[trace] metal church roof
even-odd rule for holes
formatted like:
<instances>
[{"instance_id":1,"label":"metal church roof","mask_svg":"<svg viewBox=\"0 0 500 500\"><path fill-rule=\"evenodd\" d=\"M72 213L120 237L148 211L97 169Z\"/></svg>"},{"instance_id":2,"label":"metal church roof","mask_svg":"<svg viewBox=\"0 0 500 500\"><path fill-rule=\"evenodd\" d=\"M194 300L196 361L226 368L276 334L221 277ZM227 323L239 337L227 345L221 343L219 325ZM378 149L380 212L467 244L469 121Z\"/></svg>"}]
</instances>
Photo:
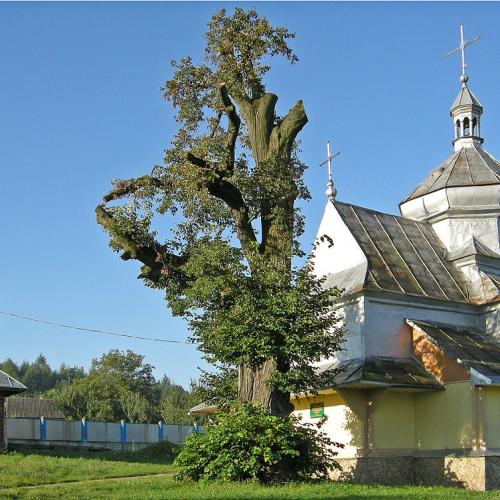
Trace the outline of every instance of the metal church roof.
<instances>
[{"instance_id":1,"label":"metal church roof","mask_svg":"<svg viewBox=\"0 0 500 500\"><path fill-rule=\"evenodd\" d=\"M0 396L7 396L26 391L27 387L6 373L0 370Z\"/></svg>"},{"instance_id":2,"label":"metal church roof","mask_svg":"<svg viewBox=\"0 0 500 500\"><path fill-rule=\"evenodd\" d=\"M453 154L449 157L437 168L431 171L427 178L418 185L401 203L404 203L408 201L443 188L463 186L491 185L500 184L500 162L480 147L473 147L463 148Z\"/></svg>"},{"instance_id":3,"label":"metal church roof","mask_svg":"<svg viewBox=\"0 0 500 500\"><path fill-rule=\"evenodd\" d=\"M349 204L335 202L335 206L346 225L356 240L367 259L368 267L363 288L459 302L469 302L463 273L447 259L446 249L430 224L379 212Z\"/></svg>"},{"instance_id":4,"label":"metal church roof","mask_svg":"<svg viewBox=\"0 0 500 500\"><path fill-rule=\"evenodd\" d=\"M475 105L473 106L483 107L478 100L470 90L466 84L464 83L461 88L456 98L451 107L451 110L461 106L468 106Z\"/></svg>"},{"instance_id":5,"label":"metal church roof","mask_svg":"<svg viewBox=\"0 0 500 500\"><path fill-rule=\"evenodd\" d=\"M500 384L500 344L493 337L478 329L458 327L453 325L425 321L407 320L408 325L416 328L438 347L443 350L446 355L454 359L465 368L469 369L472 381L478 385L489 384Z\"/></svg>"},{"instance_id":6,"label":"metal church roof","mask_svg":"<svg viewBox=\"0 0 500 500\"><path fill-rule=\"evenodd\" d=\"M374 356L362 358L357 358L339 361L323 366L319 369L319 373L331 370L340 370L335 376L335 383L337 387L371 387L375 386L396 387L433 388L442 388L442 384L419 363L416 359L411 357L405 358L401 358Z\"/></svg>"}]
</instances>

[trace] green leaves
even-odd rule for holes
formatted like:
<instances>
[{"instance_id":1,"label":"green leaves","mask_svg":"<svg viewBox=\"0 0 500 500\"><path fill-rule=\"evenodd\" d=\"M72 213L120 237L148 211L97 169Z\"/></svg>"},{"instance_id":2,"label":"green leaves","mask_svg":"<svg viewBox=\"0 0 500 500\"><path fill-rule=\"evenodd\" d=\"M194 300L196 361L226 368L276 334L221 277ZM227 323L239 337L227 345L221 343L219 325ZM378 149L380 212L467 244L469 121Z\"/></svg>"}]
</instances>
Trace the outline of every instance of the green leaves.
<instances>
[{"instance_id":1,"label":"green leaves","mask_svg":"<svg viewBox=\"0 0 500 500\"><path fill-rule=\"evenodd\" d=\"M214 420L204 425L204 434L195 433L188 437L182 450L174 462L180 469L178 479L233 481L253 481L263 483L281 483L291 481L307 481L327 479L330 470L339 467L335 460L336 453L332 448L341 446L331 440L314 425L301 423L300 419L293 417L286 419L272 416L265 410L258 406L247 404L233 407L229 412L215 415Z\"/></svg>"}]
</instances>

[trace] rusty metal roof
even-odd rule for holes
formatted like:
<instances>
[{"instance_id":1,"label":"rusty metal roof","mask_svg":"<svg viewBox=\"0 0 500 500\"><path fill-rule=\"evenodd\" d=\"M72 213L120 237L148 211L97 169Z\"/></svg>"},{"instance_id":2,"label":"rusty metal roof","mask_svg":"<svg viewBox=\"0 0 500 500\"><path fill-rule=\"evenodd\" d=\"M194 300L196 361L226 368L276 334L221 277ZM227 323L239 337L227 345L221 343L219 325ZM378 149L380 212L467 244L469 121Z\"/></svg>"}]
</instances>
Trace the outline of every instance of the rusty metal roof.
<instances>
[{"instance_id":1,"label":"rusty metal roof","mask_svg":"<svg viewBox=\"0 0 500 500\"><path fill-rule=\"evenodd\" d=\"M490 185L500 184L500 162L483 149L475 146L461 149L450 156L437 168L431 171L426 179L419 184L401 203L403 203L443 188L465 186Z\"/></svg>"},{"instance_id":2,"label":"rusty metal roof","mask_svg":"<svg viewBox=\"0 0 500 500\"><path fill-rule=\"evenodd\" d=\"M446 249L431 226L427 223L379 212L345 203L334 202L338 212L361 248L367 259L368 265L364 288L459 302L468 302L465 280L465 275L447 259Z\"/></svg>"},{"instance_id":3,"label":"rusty metal roof","mask_svg":"<svg viewBox=\"0 0 500 500\"><path fill-rule=\"evenodd\" d=\"M478 385L487 384L500 384L500 344L493 337L478 329L459 327L452 325L433 322L412 320L406 320L410 326L415 327L422 333L448 356L454 359L470 371L472 381Z\"/></svg>"},{"instance_id":4,"label":"rusty metal roof","mask_svg":"<svg viewBox=\"0 0 500 500\"><path fill-rule=\"evenodd\" d=\"M374 356L369 357L349 359L332 363L321 367L318 372L323 372L334 369L340 371L335 376L335 382L337 387L359 387L372 386L430 388L442 388L442 384L431 374L414 357L401 358Z\"/></svg>"},{"instance_id":5,"label":"rusty metal roof","mask_svg":"<svg viewBox=\"0 0 500 500\"><path fill-rule=\"evenodd\" d=\"M0 370L0 396L7 396L18 393L23 392L28 388L6 373Z\"/></svg>"}]
</instances>

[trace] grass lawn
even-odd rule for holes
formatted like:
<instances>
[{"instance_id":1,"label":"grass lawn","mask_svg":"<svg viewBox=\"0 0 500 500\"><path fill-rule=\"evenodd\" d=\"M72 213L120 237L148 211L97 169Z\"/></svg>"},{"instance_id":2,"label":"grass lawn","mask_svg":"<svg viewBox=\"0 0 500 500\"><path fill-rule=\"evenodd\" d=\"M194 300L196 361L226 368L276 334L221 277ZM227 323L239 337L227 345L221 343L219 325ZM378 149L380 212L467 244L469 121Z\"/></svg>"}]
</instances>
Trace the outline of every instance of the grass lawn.
<instances>
[{"instance_id":1,"label":"grass lawn","mask_svg":"<svg viewBox=\"0 0 500 500\"><path fill-rule=\"evenodd\" d=\"M500 492L478 493L452 488L430 487L395 487L358 485L337 483L295 484L285 486L267 487L250 484L199 484L187 482L178 482L172 477L176 469L170 464L171 458L168 452L158 459L158 450L131 453L89 452L44 450L27 450L0 455L0 498L38 498L105 499L111 498L138 499L301 499L325 500L332 498L357 499L382 498L428 499L441 498L500 498Z\"/></svg>"}]
</instances>

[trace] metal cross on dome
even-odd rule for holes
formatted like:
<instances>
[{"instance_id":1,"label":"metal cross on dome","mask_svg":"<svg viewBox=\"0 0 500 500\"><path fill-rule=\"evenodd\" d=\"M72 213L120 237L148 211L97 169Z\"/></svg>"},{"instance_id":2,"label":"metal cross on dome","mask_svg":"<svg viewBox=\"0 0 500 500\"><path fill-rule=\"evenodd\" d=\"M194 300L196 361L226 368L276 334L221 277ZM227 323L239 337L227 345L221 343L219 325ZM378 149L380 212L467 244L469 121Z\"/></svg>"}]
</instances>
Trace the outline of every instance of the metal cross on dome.
<instances>
[{"instance_id":1,"label":"metal cross on dome","mask_svg":"<svg viewBox=\"0 0 500 500\"><path fill-rule=\"evenodd\" d=\"M327 143L327 158L319 165L322 166L326 164L328 165L328 178L326 195L330 198L335 198L336 193L336 189L334 187L333 183L332 170L331 161L342 153L338 152L332 155L330 148L330 140Z\"/></svg>"},{"instance_id":2,"label":"metal cross on dome","mask_svg":"<svg viewBox=\"0 0 500 500\"><path fill-rule=\"evenodd\" d=\"M463 24L460 24L460 46L453 50L445 54L445 58L457 52L461 51L462 71L462 80L464 84L467 79L465 71L466 66L465 59L465 48L471 44L477 41L481 38L480 35L478 35L470 39L471 40L464 41L464 33Z\"/></svg>"}]
</instances>

